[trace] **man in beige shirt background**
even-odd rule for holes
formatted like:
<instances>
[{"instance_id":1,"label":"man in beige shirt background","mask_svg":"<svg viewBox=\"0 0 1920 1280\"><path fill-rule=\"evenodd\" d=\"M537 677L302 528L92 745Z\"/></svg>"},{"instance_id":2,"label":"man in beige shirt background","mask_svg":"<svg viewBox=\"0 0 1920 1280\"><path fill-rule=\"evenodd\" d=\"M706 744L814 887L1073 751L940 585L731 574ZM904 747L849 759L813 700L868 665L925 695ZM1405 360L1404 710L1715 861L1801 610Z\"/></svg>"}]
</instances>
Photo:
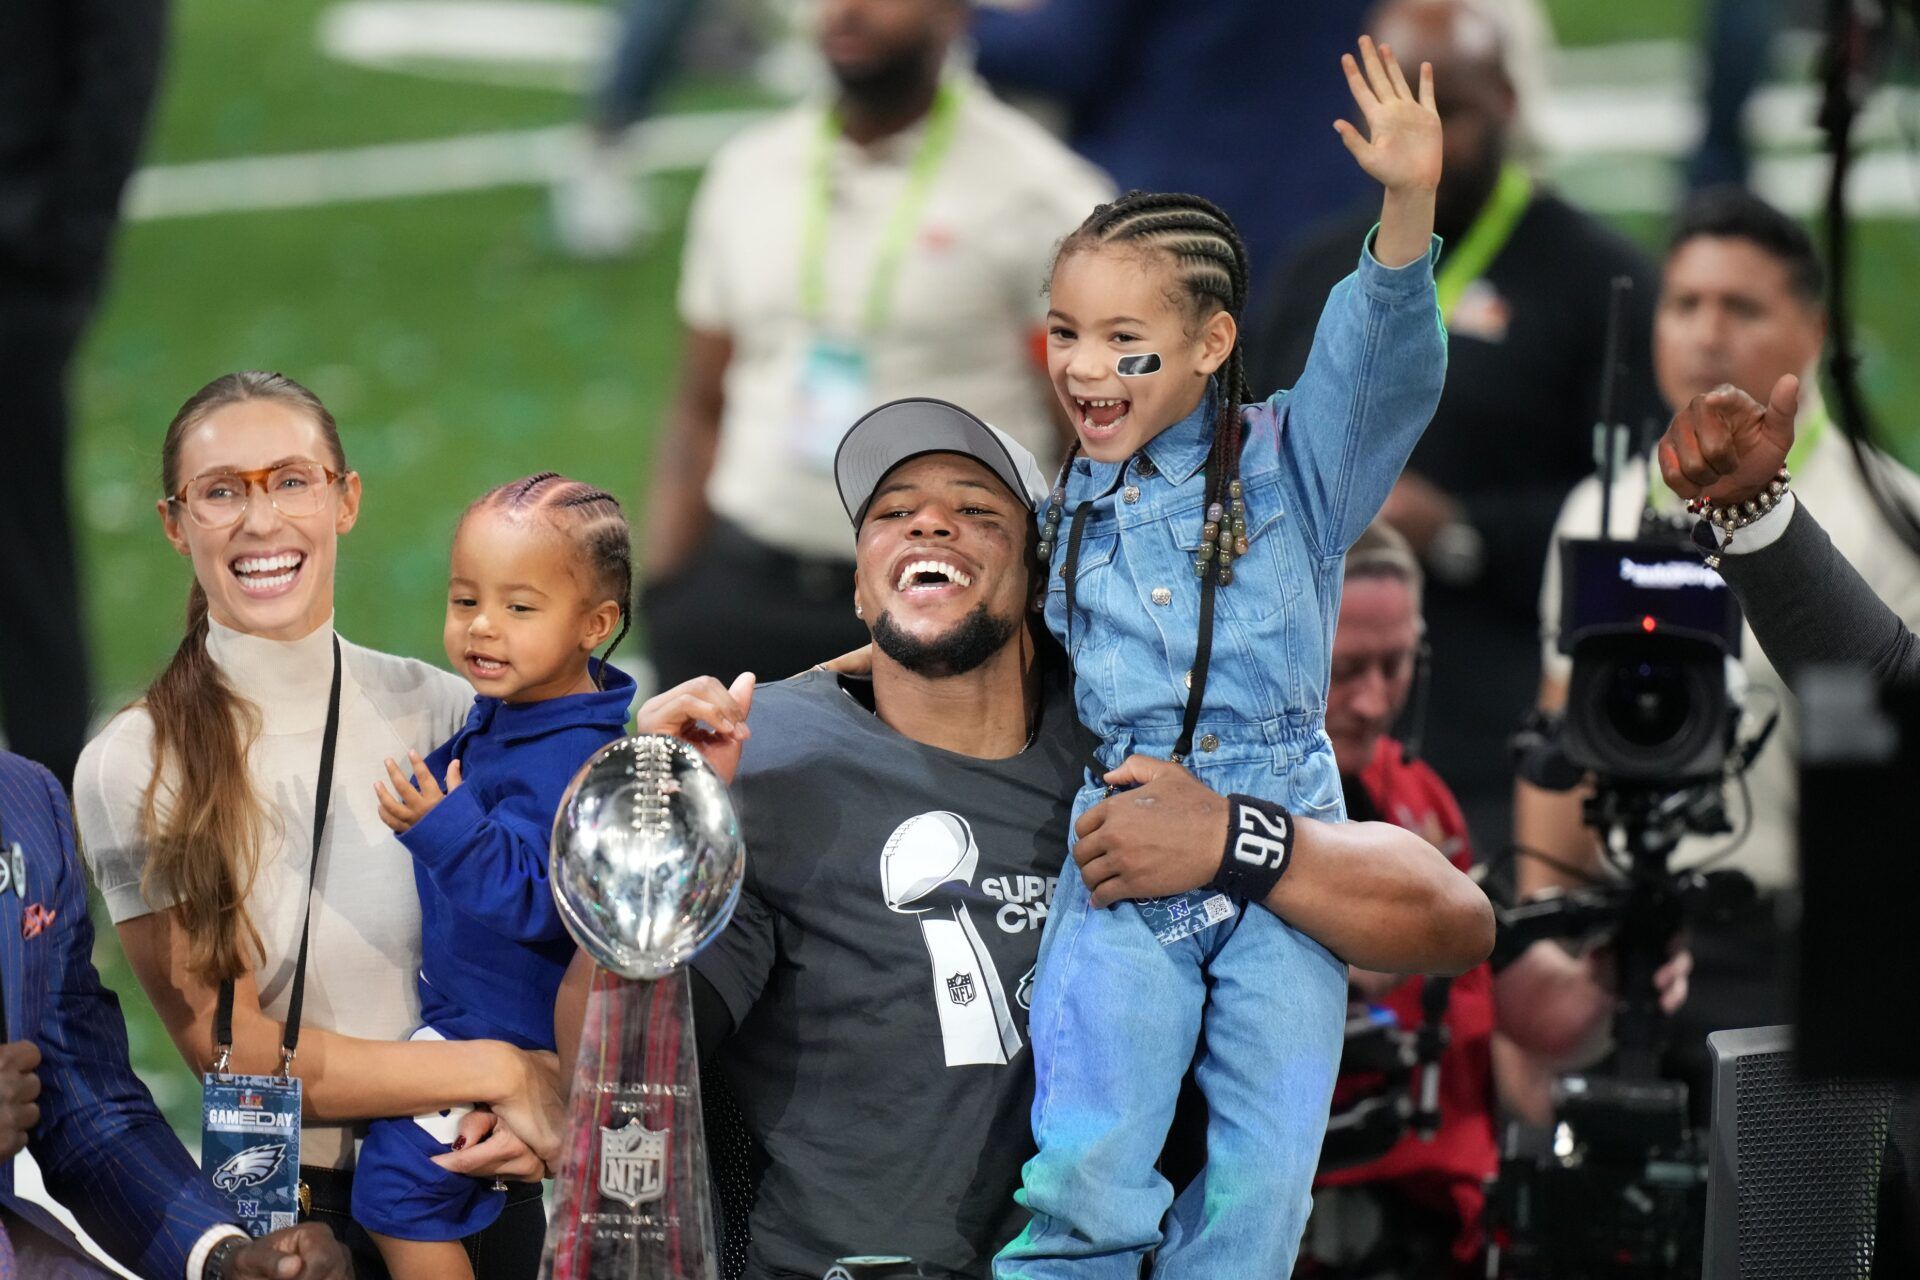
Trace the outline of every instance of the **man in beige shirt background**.
<instances>
[{"instance_id":1,"label":"man in beige shirt background","mask_svg":"<svg viewBox=\"0 0 1920 1280\"><path fill-rule=\"evenodd\" d=\"M1041 294L1054 245L1112 192L1103 176L1032 122L1001 102L949 56L970 20L967 0L821 0L818 40L834 82L827 100L807 102L745 132L720 151L705 176L691 214L679 295L683 342L681 385L655 454L648 508L642 612L660 687L706 673L728 680L744 669L778 678L866 642L866 630L853 615L851 565L831 470L836 442L868 408L908 395L956 401L1031 448L1049 470L1060 453L1060 433L1035 346L1045 306Z\"/></svg>"}]
</instances>

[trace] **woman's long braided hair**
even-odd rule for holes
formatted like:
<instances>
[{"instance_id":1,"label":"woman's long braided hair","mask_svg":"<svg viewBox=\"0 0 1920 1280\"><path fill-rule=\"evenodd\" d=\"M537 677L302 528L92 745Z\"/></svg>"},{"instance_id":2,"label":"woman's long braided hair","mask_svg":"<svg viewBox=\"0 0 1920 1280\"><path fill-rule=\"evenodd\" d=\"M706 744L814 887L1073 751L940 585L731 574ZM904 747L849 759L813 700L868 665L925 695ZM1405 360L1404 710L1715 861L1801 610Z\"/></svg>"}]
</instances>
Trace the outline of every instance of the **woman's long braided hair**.
<instances>
[{"instance_id":1,"label":"woman's long braided hair","mask_svg":"<svg viewBox=\"0 0 1920 1280\"><path fill-rule=\"evenodd\" d=\"M1054 266L1075 252L1098 248L1124 247L1170 259L1188 311L1191 333L1219 309L1239 321L1248 296L1249 272L1247 251L1230 217L1214 203L1190 194L1134 191L1098 208L1059 245ZM1237 339L1219 374L1217 415L1206 471L1206 502L1201 542L1195 562L1196 576L1205 579L1211 568L1220 586L1232 582L1232 559L1247 552L1245 509L1239 472L1242 437L1241 405L1249 400L1241 343ZM1055 489L1047 523L1057 527L1056 505L1064 502L1064 481ZM1068 457L1068 466L1079 449L1077 440Z\"/></svg>"}]
</instances>

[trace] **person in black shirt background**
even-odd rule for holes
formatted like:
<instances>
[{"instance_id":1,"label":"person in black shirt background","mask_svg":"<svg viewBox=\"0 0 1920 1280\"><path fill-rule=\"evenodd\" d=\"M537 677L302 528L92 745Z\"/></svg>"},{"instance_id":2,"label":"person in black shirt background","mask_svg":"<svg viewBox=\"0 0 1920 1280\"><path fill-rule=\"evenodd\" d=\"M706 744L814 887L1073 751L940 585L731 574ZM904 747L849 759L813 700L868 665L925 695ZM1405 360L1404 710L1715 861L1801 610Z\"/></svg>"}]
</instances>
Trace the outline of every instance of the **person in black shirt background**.
<instances>
[{"instance_id":1,"label":"person in black shirt background","mask_svg":"<svg viewBox=\"0 0 1920 1280\"><path fill-rule=\"evenodd\" d=\"M1657 280L1651 262L1627 241L1533 182L1509 154L1517 99L1504 67L1503 36L1494 16L1461 0L1387 0L1366 26L1405 63L1433 62L1445 135L1444 171L1437 199L1436 228L1446 242L1439 264L1440 301L1449 329L1449 371L1438 410L1381 514L1405 536L1429 569L1427 616L1433 655L1426 756L1456 789L1478 849L1495 854L1508 844L1513 786L1505 740L1536 696L1539 677L1537 610L1545 547L1566 492L1594 470L1592 437L1601 395L1610 280L1619 274L1633 278L1621 340L1626 370L1614 401L1614 418L1636 426L1666 418L1652 375L1649 344ZM1321 302L1332 285L1353 268L1353 249L1375 216L1359 207L1308 241L1280 275L1278 289L1251 309L1264 320L1248 368L1255 385L1291 386L1304 366Z\"/></svg>"},{"instance_id":2,"label":"person in black shirt background","mask_svg":"<svg viewBox=\"0 0 1920 1280\"><path fill-rule=\"evenodd\" d=\"M101 293L123 188L135 167L159 76L168 0L5 0L0 5L0 407L0 434L7 442L6 497L0 504L0 595L14 607L0 633L0 710L11 749L44 765L69 787L90 717L87 665L66 474L68 367Z\"/></svg>"}]
</instances>

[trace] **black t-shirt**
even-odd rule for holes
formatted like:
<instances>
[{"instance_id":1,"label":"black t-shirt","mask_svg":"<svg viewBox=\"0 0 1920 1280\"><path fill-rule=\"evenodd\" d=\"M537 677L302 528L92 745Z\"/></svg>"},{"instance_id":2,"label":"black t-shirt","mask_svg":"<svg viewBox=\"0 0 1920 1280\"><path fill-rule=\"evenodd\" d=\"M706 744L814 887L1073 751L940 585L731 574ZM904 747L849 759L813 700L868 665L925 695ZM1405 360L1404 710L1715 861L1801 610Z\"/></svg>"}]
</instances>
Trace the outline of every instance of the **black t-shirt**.
<instances>
[{"instance_id":1,"label":"black t-shirt","mask_svg":"<svg viewBox=\"0 0 1920 1280\"><path fill-rule=\"evenodd\" d=\"M1066 850L1070 803L1091 741L1075 720L1064 676L1048 679L1034 742L1010 760L978 760L922 745L891 730L831 674L815 672L758 690L736 795L748 849L746 878L733 922L693 963L727 1005L737 1030L717 1057L751 1133L770 1158L751 1217L750 1278L819 1277L837 1255L901 1253L966 1276L986 1276L992 1255L1024 1225L1026 1214L1013 1200L1031 1143L1032 1067L1027 1037L1027 1007L1042 928Z\"/></svg>"},{"instance_id":2,"label":"black t-shirt","mask_svg":"<svg viewBox=\"0 0 1920 1280\"><path fill-rule=\"evenodd\" d=\"M1651 329L1658 281L1652 262L1630 242L1550 193L1537 193L1481 279L1470 285L1450 320L1446 385L1434 417L1407 465L1457 499L1486 544L1484 569L1475 581L1458 587L1430 580L1424 605L1433 654L1431 696L1423 754L1459 795L1480 849L1496 853L1506 845L1512 778L1506 743L1520 716L1536 699L1539 679L1538 598L1551 532L1567 492L1595 469L1592 429L1600 408L1610 280L1619 274L1633 278L1620 346L1626 375L1617 389L1613 417L1635 429L1667 421L1652 374ZM1310 239L1255 314L1265 320L1248 369L1258 395L1292 385L1303 366L1326 294L1350 270L1378 204Z\"/></svg>"}]
</instances>

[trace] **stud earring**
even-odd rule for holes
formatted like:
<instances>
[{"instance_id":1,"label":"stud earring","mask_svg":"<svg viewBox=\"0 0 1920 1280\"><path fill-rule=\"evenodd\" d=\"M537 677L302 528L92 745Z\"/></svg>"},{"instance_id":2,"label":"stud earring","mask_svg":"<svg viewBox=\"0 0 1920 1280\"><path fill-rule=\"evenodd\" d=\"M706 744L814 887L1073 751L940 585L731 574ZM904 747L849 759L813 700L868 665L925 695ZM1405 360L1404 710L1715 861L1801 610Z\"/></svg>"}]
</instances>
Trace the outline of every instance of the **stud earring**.
<instances>
[{"instance_id":1,"label":"stud earring","mask_svg":"<svg viewBox=\"0 0 1920 1280\"><path fill-rule=\"evenodd\" d=\"M857 618L863 618L863 607L858 603L856 603L855 610L855 614Z\"/></svg>"}]
</instances>

